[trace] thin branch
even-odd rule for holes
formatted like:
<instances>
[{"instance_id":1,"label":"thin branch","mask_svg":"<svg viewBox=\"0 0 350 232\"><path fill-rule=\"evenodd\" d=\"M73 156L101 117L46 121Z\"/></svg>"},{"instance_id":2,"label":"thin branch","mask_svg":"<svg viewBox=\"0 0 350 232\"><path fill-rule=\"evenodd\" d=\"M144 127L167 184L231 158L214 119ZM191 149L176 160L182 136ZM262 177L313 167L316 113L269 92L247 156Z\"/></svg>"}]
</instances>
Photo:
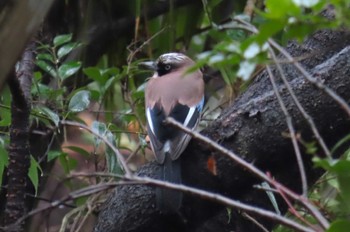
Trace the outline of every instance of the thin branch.
<instances>
[{"instance_id":1,"label":"thin branch","mask_svg":"<svg viewBox=\"0 0 350 232\"><path fill-rule=\"evenodd\" d=\"M276 55L273 49L269 48L269 52L276 65L279 72L283 81L283 82L297 107L303 116L307 121L310 127L314 134L316 139L322 148L328 158L331 158L331 153L328 148L320 134L312 118L305 110L297 98L288 81L284 73L280 64L277 59Z\"/></svg>"},{"instance_id":2,"label":"thin branch","mask_svg":"<svg viewBox=\"0 0 350 232\"><path fill-rule=\"evenodd\" d=\"M218 194L180 184L176 184L146 177L140 177L135 175L129 176L124 176L116 174L104 173L77 173L73 176L89 176L93 177L98 176L102 176L117 177L127 181L135 181L139 184L147 184L181 191L187 193L193 194L201 197L224 205L230 207L236 208L279 222L282 224L294 229L297 231L314 232L313 228L306 227L292 220L279 215L274 212L270 211L243 203Z\"/></svg>"},{"instance_id":3,"label":"thin branch","mask_svg":"<svg viewBox=\"0 0 350 232\"><path fill-rule=\"evenodd\" d=\"M242 215L244 216L242 217L244 217L255 224L256 225L263 231L265 232L269 232L268 229L265 228L264 225L263 225L260 223L254 218L248 214L244 212Z\"/></svg>"},{"instance_id":4,"label":"thin branch","mask_svg":"<svg viewBox=\"0 0 350 232\"><path fill-rule=\"evenodd\" d=\"M296 156L297 162L299 169L301 179L302 187L302 192L303 196L307 196L308 187L307 182L305 171L305 167L302 158L299 146L297 141L296 136L295 130L292 121L292 119L283 101L276 83L272 72L270 66L267 65L266 68L270 80L275 94L278 102L285 116L288 128L290 132L290 135L294 149Z\"/></svg>"}]
</instances>

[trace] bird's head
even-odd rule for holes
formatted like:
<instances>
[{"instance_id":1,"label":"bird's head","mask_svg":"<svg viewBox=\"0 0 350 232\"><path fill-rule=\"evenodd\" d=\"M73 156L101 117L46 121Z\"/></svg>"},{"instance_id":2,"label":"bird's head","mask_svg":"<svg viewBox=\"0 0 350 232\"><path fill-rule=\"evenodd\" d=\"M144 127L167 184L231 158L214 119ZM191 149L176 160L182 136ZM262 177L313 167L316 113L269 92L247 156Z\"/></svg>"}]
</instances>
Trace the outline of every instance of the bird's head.
<instances>
[{"instance_id":1,"label":"bird's head","mask_svg":"<svg viewBox=\"0 0 350 232\"><path fill-rule=\"evenodd\" d=\"M155 71L155 75L159 77L178 70L181 69L187 69L194 65L194 61L187 56L181 53L177 53L173 52L175 53L167 53L163 54L155 61L151 61L143 62L139 64L141 67Z\"/></svg>"}]
</instances>

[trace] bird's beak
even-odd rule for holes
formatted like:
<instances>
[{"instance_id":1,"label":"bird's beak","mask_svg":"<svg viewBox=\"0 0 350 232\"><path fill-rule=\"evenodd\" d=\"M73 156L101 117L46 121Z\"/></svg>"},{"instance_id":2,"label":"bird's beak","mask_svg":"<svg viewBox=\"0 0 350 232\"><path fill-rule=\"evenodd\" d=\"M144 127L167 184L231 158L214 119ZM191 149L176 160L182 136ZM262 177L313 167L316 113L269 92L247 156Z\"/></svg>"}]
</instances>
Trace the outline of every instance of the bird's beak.
<instances>
[{"instance_id":1,"label":"bird's beak","mask_svg":"<svg viewBox=\"0 0 350 232\"><path fill-rule=\"evenodd\" d=\"M153 61L147 61L145 62L140 62L138 65L140 68L149 70L156 71L157 69L156 63Z\"/></svg>"}]
</instances>

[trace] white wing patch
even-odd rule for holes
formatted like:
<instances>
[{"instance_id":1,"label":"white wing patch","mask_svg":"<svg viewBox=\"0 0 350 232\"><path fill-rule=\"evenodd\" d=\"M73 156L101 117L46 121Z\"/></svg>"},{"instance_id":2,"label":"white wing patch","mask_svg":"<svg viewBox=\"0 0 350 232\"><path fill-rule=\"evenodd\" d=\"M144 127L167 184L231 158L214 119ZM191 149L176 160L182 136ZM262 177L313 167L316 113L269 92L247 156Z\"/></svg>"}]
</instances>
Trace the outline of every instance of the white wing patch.
<instances>
[{"instance_id":1,"label":"white wing patch","mask_svg":"<svg viewBox=\"0 0 350 232\"><path fill-rule=\"evenodd\" d=\"M194 107L190 107L189 111L184 122L184 126L187 126L191 119L196 109L196 106L192 106Z\"/></svg>"},{"instance_id":2,"label":"white wing patch","mask_svg":"<svg viewBox=\"0 0 350 232\"><path fill-rule=\"evenodd\" d=\"M168 153L169 152L171 148L170 141L166 141L164 145L163 150L164 153Z\"/></svg>"},{"instance_id":3,"label":"white wing patch","mask_svg":"<svg viewBox=\"0 0 350 232\"><path fill-rule=\"evenodd\" d=\"M148 108L147 107L146 114L148 123L152 133L154 134L154 130L153 123L150 113L150 109Z\"/></svg>"}]
</instances>

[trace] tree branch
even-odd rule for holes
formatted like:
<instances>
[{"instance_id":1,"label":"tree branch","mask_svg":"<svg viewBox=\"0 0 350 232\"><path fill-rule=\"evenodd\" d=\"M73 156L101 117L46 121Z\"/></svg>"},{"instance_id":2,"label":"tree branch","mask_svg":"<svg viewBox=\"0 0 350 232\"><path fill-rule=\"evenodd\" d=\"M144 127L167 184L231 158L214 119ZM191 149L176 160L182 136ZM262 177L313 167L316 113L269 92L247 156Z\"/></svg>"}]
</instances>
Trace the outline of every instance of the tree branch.
<instances>
[{"instance_id":1,"label":"tree branch","mask_svg":"<svg viewBox=\"0 0 350 232\"><path fill-rule=\"evenodd\" d=\"M301 179L296 177L300 174L293 147L289 139L282 135L288 128L283 112L280 107L270 83L267 72L262 72L245 92L214 122L202 134L219 143L262 171L270 173L277 183L281 183L295 193L295 199L301 202L308 200L295 192L301 193ZM117 188L107 201L99 216L95 231L169 231L169 225L175 230L202 231L211 231L215 228L221 231L258 231L257 227L241 215L239 211L232 210L234 220L227 224L227 214L224 208L217 205L189 195L185 195L180 215L163 215L151 206L154 202L154 189L148 186L124 186ZM189 186L222 194L231 198L263 208L274 210L265 192L252 187L261 181L240 165L218 152L212 149L207 145L193 139L186 151L181 155L183 184ZM350 98L350 81L347 75L350 71L350 41L349 34L344 31L320 31L311 36L302 46L292 42L288 47L289 51L300 56L308 53L319 52L318 58L311 57L302 61L303 68L307 70L310 76L326 86L348 102ZM292 90L305 110L314 121L317 129L328 147L332 147L336 142L348 133L350 126L347 113L334 101L332 96L305 80L293 63L281 64L285 76ZM315 139L307 121L296 105L287 88L281 80L278 70L274 68L272 72L275 76L281 98L290 114L295 130L302 139L309 142ZM301 147L301 153L305 168L307 180L311 184L322 174L321 170L314 169L310 155L306 153L306 148ZM160 167L155 162L142 167L138 173L141 176L155 177L156 170ZM326 228L328 224L315 207L303 203L304 207L308 208L313 216L319 219L321 225ZM277 197L277 201L282 213L286 212L288 206L281 197ZM258 222L269 230L275 224L259 217ZM211 172L207 167L208 159L214 159L217 173ZM317 155L324 156L323 149L319 149Z\"/></svg>"}]
</instances>

